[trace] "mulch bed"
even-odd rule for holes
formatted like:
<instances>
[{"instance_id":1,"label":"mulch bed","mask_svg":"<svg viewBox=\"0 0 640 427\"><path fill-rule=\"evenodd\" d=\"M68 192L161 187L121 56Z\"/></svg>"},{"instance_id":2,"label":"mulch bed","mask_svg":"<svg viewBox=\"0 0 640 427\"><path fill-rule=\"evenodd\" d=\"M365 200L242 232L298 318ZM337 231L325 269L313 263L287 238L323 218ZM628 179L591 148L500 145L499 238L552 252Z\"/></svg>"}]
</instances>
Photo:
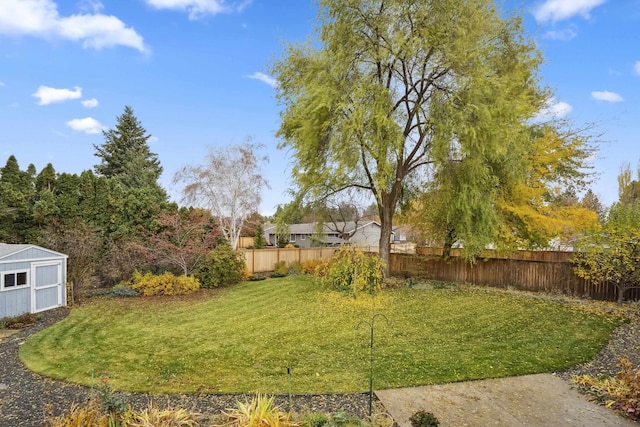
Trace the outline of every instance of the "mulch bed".
<instances>
[{"instance_id":1,"label":"mulch bed","mask_svg":"<svg viewBox=\"0 0 640 427\"><path fill-rule=\"evenodd\" d=\"M19 346L31 335L66 317L69 311L66 307L45 312L43 320L7 337L0 341L0 427L41 427L48 414L59 415L67 411L74 402L79 403L88 400L92 392L91 388L46 378L29 371L20 361L18 355ZM290 403L289 396L276 396L276 402L280 407L300 413L318 412L333 413L340 411L365 419L368 413L369 398L367 394L358 394L310 395L293 395ZM243 401L245 396L237 395L159 395L127 393L126 396L134 408L139 409L147 406L152 401L158 407L182 408L202 414L207 418L218 414L223 410L235 407L237 399Z\"/></svg>"}]
</instances>

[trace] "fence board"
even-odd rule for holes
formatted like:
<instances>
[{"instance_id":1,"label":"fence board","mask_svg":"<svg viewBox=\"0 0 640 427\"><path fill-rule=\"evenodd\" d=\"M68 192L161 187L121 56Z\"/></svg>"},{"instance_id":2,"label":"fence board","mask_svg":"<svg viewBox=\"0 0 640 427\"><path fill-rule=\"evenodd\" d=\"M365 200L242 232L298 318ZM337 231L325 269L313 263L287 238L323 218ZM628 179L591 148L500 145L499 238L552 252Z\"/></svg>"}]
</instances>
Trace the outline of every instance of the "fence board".
<instances>
[{"instance_id":1,"label":"fence board","mask_svg":"<svg viewBox=\"0 0 640 427\"><path fill-rule=\"evenodd\" d=\"M278 248L243 250L246 268L249 274L268 272L274 271L274 265L281 261L285 261L286 265L296 262L302 263L309 260L321 259L325 261L329 260L337 249L330 247L323 247L321 248Z\"/></svg>"},{"instance_id":2,"label":"fence board","mask_svg":"<svg viewBox=\"0 0 640 427\"><path fill-rule=\"evenodd\" d=\"M522 251L512 254L502 254L486 250L474 265L459 258L460 252L454 249L450 258L446 260L441 259L442 249L432 248L416 248L416 254L390 253L389 273L396 276L423 276L431 279L503 288L512 288L534 292L556 293L602 300L616 301L615 286L593 283L577 277L573 272L573 267L569 260L573 253L569 252L543 251ZM284 260L287 264L317 259L329 260L337 248L323 247L321 248L294 248L290 249L276 248L243 251L248 272L252 274L273 271L277 262ZM640 300L640 289L630 289L624 294L627 300Z\"/></svg>"},{"instance_id":3,"label":"fence board","mask_svg":"<svg viewBox=\"0 0 640 427\"><path fill-rule=\"evenodd\" d=\"M511 288L535 292L558 293L601 300L616 301L616 286L589 282L580 278L574 274L570 259L573 253L569 252L541 251L523 251L513 254L500 254L490 251L483 252L482 257L472 264L454 255L446 260L436 257L442 255L442 250L435 248L418 248L417 255L397 254L390 254L390 275L423 276L431 279L488 286L500 288ZM640 289L632 289L625 292L625 300L640 300ZM460 255L455 249L452 254Z\"/></svg>"}]
</instances>

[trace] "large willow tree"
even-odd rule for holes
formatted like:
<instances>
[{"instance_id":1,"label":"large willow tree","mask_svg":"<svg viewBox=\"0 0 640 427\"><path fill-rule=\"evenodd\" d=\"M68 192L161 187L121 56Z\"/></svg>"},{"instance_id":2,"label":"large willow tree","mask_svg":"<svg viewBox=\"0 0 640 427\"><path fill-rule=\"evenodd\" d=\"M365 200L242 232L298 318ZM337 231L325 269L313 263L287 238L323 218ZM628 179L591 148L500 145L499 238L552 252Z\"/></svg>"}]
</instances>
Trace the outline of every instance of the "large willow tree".
<instances>
[{"instance_id":1,"label":"large willow tree","mask_svg":"<svg viewBox=\"0 0 640 427\"><path fill-rule=\"evenodd\" d=\"M466 196L458 199L472 209L474 203L487 202L504 174L496 174L496 165L515 167L527 144L527 122L543 105L549 94L539 87L537 72L541 59L532 41L525 37L519 17L504 17L491 0L320 0L318 38L307 44L289 46L282 59L275 63L272 71L278 82L278 97L283 107L278 135L282 138L281 147L290 149L294 158L293 177L299 195L304 198L321 199L350 188L369 193L376 201L381 222L380 254L388 262L393 217L408 187L419 187L433 181L438 166L465 159ZM478 221L492 221L489 216Z\"/></svg>"}]
</instances>

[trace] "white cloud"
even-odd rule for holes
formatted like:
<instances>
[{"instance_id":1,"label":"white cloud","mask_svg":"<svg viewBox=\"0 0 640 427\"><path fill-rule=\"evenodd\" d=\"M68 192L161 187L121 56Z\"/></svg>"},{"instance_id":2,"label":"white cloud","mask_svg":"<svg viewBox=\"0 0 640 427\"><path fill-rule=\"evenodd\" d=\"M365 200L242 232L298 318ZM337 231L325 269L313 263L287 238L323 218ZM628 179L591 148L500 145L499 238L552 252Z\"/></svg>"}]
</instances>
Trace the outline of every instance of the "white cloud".
<instances>
[{"instance_id":1,"label":"white cloud","mask_svg":"<svg viewBox=\"0 0 640 427\"><path fill-rule=\"evenodd\" d=\"M590 13L592 9L606 2L608 0L546 0L546 1L534 9L533 14L537 21L544 23L561 21L572 17L576 15L579 15L587 19L590 17Z\"/></svg>"},{"instance_id":2,"label":"white cloud","mask_svg":"<svg viewBox=\"0 0 640 427\"><path fill-rule=\"evenodd\" d=\"M76 86L73 90L69 89L59 89L41 85L32 96L39 99L38 105L45 105L62 102L73 99L78 99L82 97L82 89Z\"/></svg>"},{"instance_id":3,"label":"white cloud","mask_svg":"<svg viewBox=\"0 0 640 427\"><path fill-rule=\"evenodd\" d=\"M636 75L640 75L640 61L637 61L634 66L634 72Z\"/></svg>"},{"instance_id":4,"label":"white cloud","mask_svg":"<svg viewBox=\"0 0 640 427\"><path fill-rule=\"evenodd\" d=\"M551 30L546 32L544 36L545 38L550 39L565 41L571 40L577 36L577 32L574 27L570 27L562 30Z\"/></svg>"},{"instance_id":5,"label":"white cloud","mask_svg":"<svg viewBox=\"0 0 640 427\"><path fill-rule=\"evenodd\" d=\"M97 0L83 0L81 1L80 1L78 6L81 11L84 12L98 13L102 11L104 8L104 6L101 1Z\"/></svg>"},{"instance_id":6,"label":"white cloud","mask_svg":"<svg viewBox=\"0 0 640 427\"><path fill-rule=\"evenodd\" d=\"M277 80L270 76L260 72L256 72L252 74L247 76L249 78L261 81L266 84L272 87L276 87L278 83L277 84Z\"/></svg>"},{"instance_id":7,"label":"white cloud","mask_svg":"<svg viewBox=\"0 0 640 427\"><path fill-rule=\"evenodd\" d=\"M618 94L613 92L605 91L595 91L590 93L593 99L600 101L604 101L614 103L618 102L622 102L624 99Z\"/></svg>"},{"instance_id":8,"label":"white cloud","mask_svg":"<svg viewBox=\"0 0 640 427\"><path fill-rule=\"evenodd\" d=\"M97 134L101 132L103 128L103 125L95 119L91 117L87 117L80 119L74 119L67 122L66 121L66 125L75 131L82 132L89 134Z\"/></svg>"},{"instance_id":9,"label":"white cloud","mask_svg":"<svg viewBox=\"0 0 640 427\"><path fill-rule=\"evenodd\" d=\"M145 0L147 4L157 9L168 9L188 12L189 19L193 20L201 18L208 15L215 15L221 13L226 13L236 11L242 11L247 5L251 3L251 0L240 1L229 4L224 0Z\"/></svg>"},{"instance_id":10,"label":"white cloud","mask_svg":"<svg viewBox=\"0 0 640 427\"><path fill-rule=\"evenodd\" d=\"M547 106L538 112L535 119L540 120L559 119L564 117L570 113L574 109L571 105L565 102L558 102L552 98L547 101Z\"/></svg>"},{"instance_id":11,"label":"white cloud","mask_svg":"<svg viewBox=\"0 0 640 427\"><path fill-rule=\"evenodd\" d=\"M142 52L146 50L142 37L132 28L126 26L118 17L96 13L83 13L64 17L59 15L56 3L52 0L0 0L0 34L15 36L27 35L46 39L57 38L82 42L83 47L99 49L121 45L133 48ZM100 10L101 2L90 1L94 11Z\"/></svg>"},{"instance_id":12,"label":"white cloud","mask_svg":"<svg viewBox=\"0 0 640 427\"><path fill-rule=\"evenodd\" d=\"M6 86L4 82L0 81L0 87L2 87Z\"/></svg>"},{"instance_id":13,"label":"white cloud","mask_svg":"<svg viewBox=\"0 0 640 427\"><path fill-rule=\"evenodd\" d=\"M81 104L86 108L94 108L98 106L99 104L97 99L93 98L92 99L84 100L81 101Z\"/></svg>"}]
</instances>

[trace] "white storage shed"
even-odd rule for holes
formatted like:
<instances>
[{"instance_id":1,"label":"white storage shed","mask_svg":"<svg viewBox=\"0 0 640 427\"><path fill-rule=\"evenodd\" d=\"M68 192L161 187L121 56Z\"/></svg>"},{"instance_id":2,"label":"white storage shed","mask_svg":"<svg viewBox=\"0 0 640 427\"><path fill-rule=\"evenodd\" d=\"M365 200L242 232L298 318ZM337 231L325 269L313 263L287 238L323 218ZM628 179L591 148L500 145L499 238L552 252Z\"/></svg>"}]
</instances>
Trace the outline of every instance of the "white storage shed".
<instances>
[{"instance_id":1,"label":"white storage shed","mask_svg":"<svg viewBox=\"0 0 640 427\"><path fill-rule=\"evenodd\" d=\"M26 313L35 313L66 305L66 277L67 255L66 255L31 244L8 244L0 243L0 318L15 316Z\"/></svg>"}]
</instances>

